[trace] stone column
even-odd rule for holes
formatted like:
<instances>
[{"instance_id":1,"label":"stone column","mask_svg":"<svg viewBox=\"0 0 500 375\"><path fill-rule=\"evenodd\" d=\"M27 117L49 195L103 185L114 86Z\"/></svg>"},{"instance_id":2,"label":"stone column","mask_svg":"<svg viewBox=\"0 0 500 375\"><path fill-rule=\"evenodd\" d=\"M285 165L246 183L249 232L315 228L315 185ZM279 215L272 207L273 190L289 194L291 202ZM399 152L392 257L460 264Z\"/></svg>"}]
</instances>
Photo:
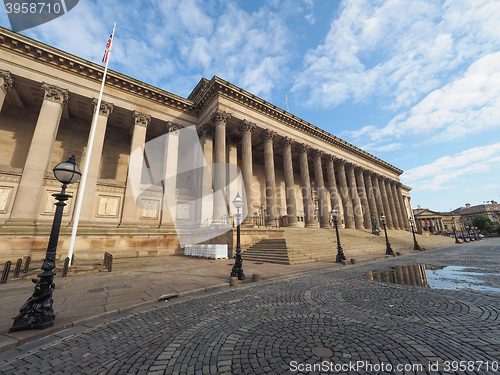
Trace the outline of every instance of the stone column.
<instances>
[{"instance_id":1,"label":"stone column","mask_svg":"<svg viewBox=\"0 0 500 375\"><path fill-rule=\"evenodd\" d=\"M28 153L11 214L10 221L15 225L34 225L37 205L45 172L49 169L49 164L64 105L66 105L69 97L68 90L43 83L42 88L44 93L44 97Z\"/></svg>"},{"instance_id":2,"label":"stone column","mask_svg":"<svg viewBox=\"0 0 500 375\"><path fill-rule=\"evenodd\" d=\"M331 204L332 208L336 208L339 212L339 217L344 217L344 212L342 204L342 200L337 187L335 175L334 158L332 155L328 155L326 158L327 175L330 194ZM343 221L337 224L341 228L345 227Z\"/></svg>"},{"instance_id":3,"label":"stone column","mask_svg":"<svg viewBox=\"0 0 500 375\"><path fill-rule=\"evenodd\" d=\"M381 197L382 199L383 209L382 213L386 216L386 225L388 229L394 229L392 218L391 210L389 204L388 196L386 190L385 184L384 177L380 176L378 178L378 183L380 190Z\"/></svg>"},{"instance_id":4,"label":"stone column","mask_svg":"<svg viewBox=\"0 0 500 375\"><path fill-rule=\"evenodd\" d=\"M176 214L172 215L168 201L176 202L178 165L179 153L179 131L182 127L181 125L175 124L169 121L165 126L164 130L164 134L166 134L166 141L163 160L164 160L163 183L163 200L160 223L160 228L165 229L175 229L175 224Z\"/></svg>"},{"instance_id":5,"label":"stone column","mask_svg":"<svg viewBox=\"0 0 500 375\"><path fill-rule=\"evenodd\" d=\"M265 169L266 191L266 199L268 222L268 226L273 226L276 224L276 220L279 216L276 195L275 172L274 164L273 141L276 135L276 133L267 129L260 134L260 136L264 142L264 165Z\"/></svg>"},{"instance_id":6,"label":"stone column","mask_svg":"<svg viewBox=\"0 0 500 375\"><path fill-rule=\"evenodd\" d=\"M350 192L348 187L346 174L345 170L346 164L344 160L337 159L337 168L339 176L340 191L342 198L343 205L344 217L345 228L354 228L354 222L352 206L352 200Z\"/></svg>"},{"instance_id":7,"label":"stone column","mask_svg":"<svg viewBox=\"0 0 500 375\"><path fill-rule=\"evenodd\" d=\"M107 123L110 115L113 109L113 104L107 103L102 101L97 116L95 132L90 158L85 189L80 214L80 221L81 225L89 225L93 218L93 212L96 187L99 176L101 159ZM92 123L94 123L96 114L97 99L93 99L92 104L94 116ZM85 152L88 155L90 145L88 143Z\"/></svg>"},{"instance_id":8,"label":"stone column","mask_svg":"<svg viewBox=\"0 0 500 375\"><path fill-rule=\"evenodd\" d=\"M10 72L3 70L0 69L0 112L1 112L5 98L9 90L12 88L13 82Z\"/></svg>"},{"instance_id":9,"label":"stone column","mask_svg":"<svg viewBox=\"0 0 500 375\"><path fill-rule=\"evenodd\" d=\"M324 152L317 150L313 150L312 153L313 160L315 173L315 179L318 199L319 201L319 219L321 228L330 228L329 219L329 209L327 199L327 193L325 188L322 167L322 159Z\"/></svg>"},{"instance_id":10,"label":"stone column","mask_svg":"<svg viewBox=\"0 0 500 375\"><path fill-rule=\"evenodd\" d=\"M211 224L213 220L213 205L212 194L213 190L212 181L213 146L214 129L211 125L205 124L198 129L198 135L201 145L202 153L199 157L199 165L203 166L203 170L199 175L200 178L197 185L201 196L197 197L198 201L197 213L202 226L207 226ZM205 162L203 164L203 158Z\"/></svg>"},{"instance_id":11,"label":"stone column","mask_svg":"<svg viewBox=\"0 0 500 375\"><path fill-rule=\"evenodd\" d=\"M129 227L137 226L138 222L138 207L136 203L132 188L131 180L131 176L138 176L142 175L142 160L139 159L131 163L129 159L129 164L127 174L127 180L124 197L122 215L120 226ZM152 116L135 111L134 110L132 118L132 135L130 153L139 148L144 152L144 148L146 137L147 126L149 125Z\"/></svg>"},{"instance_id":12,"label":"stone column","mask_svg":"<svg viewBox=\"0 0 500 375\"><path fill-rule=\"evenodd\" d=\"M388 200L389 207L391 211L393 226L395 230L399 230L399 226L398 217L396 210L395 200L394 199L391 188L391 182L387 177L384 182L385 182L386 189Z\"/></svg>"},{"instance_id":13,"label":"stone column","mask_svg":"<svg viewBox=\"0 0 500 375\"><path fill-rule=\"evenodd\" d=\"M408 215L401 188L402 184L399 182L397 183L396 184L396 196L397 196L400 203L400 206L402 215L403 223L403 227L407 230L411 229L410 228Z\"/></svg>"},{"instance_id":14,"label":"stone column","mask_svg":"<svg viewBox=\"0 0 500 375\"><path fill-rule=\"evenodd\" d=\"M226 178L226 169L224 164L226 163L226 129L227 121L230 119L231 115L217 108L211 116L211 119L215 126L215 136L214 161L217 167L212 169L214 177L214 197L213 220L215 224L222 224L224 221L224 216L227 212L226 208L227 206L225 190Z\"/></svg>"},{"instance_id":15,"label":"stone column","mask_svg":"<svg viewBox=\"0 0 500 375\"><path fill-rule=\"evenodd\" d=\"M253 177L253 169L252 146L252 132L255 128L255 124L245 120L243 120L239 128L242 138L242 163L241 167L244 183L246 195L248 211L248 220L252 221L251 217L253 216L255 211L259 209L256 205L252 187Z\"/></svg>"},{"instance_id":16,"label":"stone column","mask_svg":"<svg viewBox=\"0 0 500 375\"><path fill-rule=\"evenodd\" d=\"M305 227L315 227L314 213L314 209L312 199L312 192L310 183L310 179L308 162L307 153L310 147L304 144L299 144L298 148L300 160L301 177L302 191L304 211L304 215Z\"/></svg>"},{"instance_id":17,"label":"stone column","mask_svg":"<svg viewBox=\"0 0 500 375\"><path fill-rule=\"evenodd\" d=\"M395 183L396 182L392 181L388 183L391 189L394 201L394 205L395 207L398 220L398 225L400 230L404 230L405 228L405 223L403 219L403 215L400 204L399 198L397 194Z\"/></svg>"},{"instance_id":18,"label":"stone column","mask_svg":"<svg viewBox=\"0 0 500 375\"><path fill-rule=\"evenodd\" d=\"M363 221L365 229L371 229L371 211L368 202L367 195L363 173L363 168L356 168L357 190L361 203L363 211Z\"/></svg>"},{"instance_id":19,"label":"stone column","mask_svg":"<svg viewBox=\"0 0 500 375\"><path fill-rule=\"evenodd\" d=\"M286 137L281 140L281 144L283 151L283 156L284 174L286 195L287 213L287 221L289 227L298 227L297 216L296 201L296 197L294 177L292 156L291 147L294 142L291 138Z\"/></svg>"},{"instance_id":20,"label":"stone column","mask_svg":"<svg viewBox=\"0 0 500 375\"><path fill-rule=\"evenodd\" d=\"M375 191L372 182L371 175L372 175L370 171L366 170L362 173L364 173L365 188L366 188L367 198L370 211L370 220L371 222L371 217L373 214L377 218L377 222L379 219L379 214L377 209L376 198L377 191Z\"/></svg>"},{"instance_id":21,"label":"stone column","mask_svg":"<svg viewBox=\"0 0 500 375\"><path fill-rule=\"evenodd\" d=\"M347 163L346 166L346 171L348 182L349 187L352 195L352 204L354 217L355 227L356 229L360 229L364 228L363 219L363 210L361 205L361 201L359 197L357 187L354 170L354 165Z\"/></svg>"},{"instance_id":22,"label":"stone column","mask_svg":"<svg viewBox=\"0 0 500 375\"><path fill-rule=\"evenodd\" d=\"M234 212L236 210L232 202L236 196L238 192L242 195L242 193L239 189L237 177L237 149L238 137L233 134L229 134L226 136L227 154L226 182L227 190L227 200L228 204ZM248 211L248 206L244 205L240 211L241 214L246 214ZM233 221L236 223L236 220Z\"/></svg>"},{"instance_id":23,"label":"stone column","mask_svg":"<svg viewBox=\"0 0 500 375\"><path fill-rule=\"evenodd\" d=\"M370 177L373 187L373 193L372 195L375 201L377 209L377 221L380 221L380 217L383 212L384 214L384 208L382 198L382 196L379 184L378 176L372 173L371 174L371 179Z\"/></svg>"}]
</instances>

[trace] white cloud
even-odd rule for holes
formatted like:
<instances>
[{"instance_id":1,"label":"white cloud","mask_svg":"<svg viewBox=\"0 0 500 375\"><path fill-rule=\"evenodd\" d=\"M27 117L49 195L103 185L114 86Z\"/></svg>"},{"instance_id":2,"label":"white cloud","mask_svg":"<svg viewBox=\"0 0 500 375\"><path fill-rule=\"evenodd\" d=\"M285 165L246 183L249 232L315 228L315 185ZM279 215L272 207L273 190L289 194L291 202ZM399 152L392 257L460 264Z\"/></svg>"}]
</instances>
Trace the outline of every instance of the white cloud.
<instances>
[{"instance_id":1,"label":"white cloud","mask_svg":"<svg viewBox=\"0 0 500 375\"><path fill-rule=\"evenodd\" d=\"M407 112L396 116L384 127L379 129L373 126L366 126L358 130L344 133L358 140L367 138L374 142L381 142L391 138L400 138L407 135L418 136L415 140L426 137L427 142L433 142L450 141L462 138L472 133L494 129L500 127L500 52L484 56L472 64L463 76L443 87L430 92L425 98Z\"/></svg>"},{"instance_id":2,"label":"white cloud","mask_svg":"<svg viewBox=\"0 0 500 375\"><path fill-rule=\"evenodd\" d=\"M500 42L496 36L500 30L500 2L491 1L451 1L417 0L413 1L393 0L374 2L367 0L343 0L338 17L332 21L331 28L323 44L308 52L304 60L306 69L297 77L294 90L306 90L309 105L335 106L349 100L357 102L386 97L385 107L393 110L413 104L430 91L437 88L453 74L454 69L473 59L498 50Z\"/></svg>"},{"instance_id":3,"label":"white cloud","mask_svg":"<svg viewBox=\"0 0 500 375\"><path fill-rule=\"evenodd\" d=\"M494 171L492 178L498 180L498 187L500 184L500 178L498 174L498 165L500 165L500 142L491 145L476 147L466 150L451 156L445 156L440 158L429 164L407 170L401 177L403 183L413 187L414 191L433 191L454 188L453 183L465 177L483 172Z\"/></svg>"}]
</instances>

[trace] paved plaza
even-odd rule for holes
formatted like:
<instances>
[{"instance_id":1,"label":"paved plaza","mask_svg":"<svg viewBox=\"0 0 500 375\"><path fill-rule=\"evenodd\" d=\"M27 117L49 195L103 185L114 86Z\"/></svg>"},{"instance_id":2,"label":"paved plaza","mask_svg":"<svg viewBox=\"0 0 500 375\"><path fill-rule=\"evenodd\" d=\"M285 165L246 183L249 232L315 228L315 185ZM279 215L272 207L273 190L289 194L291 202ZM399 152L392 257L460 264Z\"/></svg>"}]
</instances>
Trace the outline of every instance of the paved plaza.
<instances>
[{"instance_id":1,"label":"paved plaza","mask_svg":"<svg viewBox=\"0 0 500 375\"><path fill-rule=\"evenodd\" d=\"M500 310L500 238L492 238L476 242L409 254L404 256L321 270L201 293L145 306L136 311L81 324L34 342L0 353L0 373L7 374L319 374L337 373L350 374L500 374L500 335L498 315ZM455 289L442 289L368 281L364 276L370 270L388 270L392 267L418 264L459 267L470 275L466 281L468 288L462 288L465 283L457 283Z\"/></svg>"}]
</instances>

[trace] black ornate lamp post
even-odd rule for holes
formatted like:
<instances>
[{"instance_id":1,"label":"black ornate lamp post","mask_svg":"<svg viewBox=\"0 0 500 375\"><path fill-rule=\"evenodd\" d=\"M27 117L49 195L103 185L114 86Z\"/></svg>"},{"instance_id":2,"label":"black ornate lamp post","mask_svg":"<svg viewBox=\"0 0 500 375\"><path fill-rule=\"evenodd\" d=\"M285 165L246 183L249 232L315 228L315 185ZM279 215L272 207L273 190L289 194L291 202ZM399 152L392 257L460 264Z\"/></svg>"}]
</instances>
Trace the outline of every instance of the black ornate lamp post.
<instances>
[{"instance_id":1,"label":"black ornate lamp post","mask_svg":"<svg viewBox=\"0 0 500 375\"><path fill-rule=\"evenodd\" d=\"M52 306L52 294L55 287L53 280L55 273L51 270L55 269L56 251L64 207L70 196L65 193L67 185L78 181L81 175L81 173L75 162L75 155L72 155L66 162L60 163L54 167L53 172L57 180L63 183L61 193L51 195L57 200L55 213L45 258L41 268L43 272L37 276L41 279L32 279L35 284L33 295L23 304L18 315L14 318L14 322L9 332L31 329L44 329L52 326L55 318Z\"/></svg>"},{"instance_id":2,"label":"black ornate lamp post","mask_svg":"<svg viewBox=\"0 0 500 375\"><path fill-rule=\"evenodd\" d=\"M231 273L231 277L236 277L240 280L244 280L245 276L243 272L241 253L240 238L240 210L243 206L244 202L238 192L236 197L234 198L233 203L237 210L237 243L236 248L235 263L233 266Z\"/></svg>"},{"instance_id":3,"label":"black ornate lamp post","mask_svg":"<svg viewBox=\"0 0 500 375\"><path fill-rule=\"evenodd\" d=\"M337 217L339 213L338 209L333 208L330 213L333 217L334 224L336 232L337 244L337 248L336 263L340 263L344 260L346 260L340 240L338 228Z\"/></svg>"},{"instance_id":4,"label":"black ornate lamp post","mask_svg":"<svg viewBox=\"0 0 500 375\"><path fill-rule=\"evenodd\" d=\"M465 237L463 229L463 225L461 223L460 226L463 240L463 242L468 242Z\"/></svg>"},{"instance_id":5,"label":"black ornate lamp post","mask_svg":"<svg viewBox=\"0 0 500 375\"><path fill-rule=\"evenodd\" d=\"M466 228L469 238L469 242L472 241L474 241L474 237L472 236L471 235L470 228L467 224Z\"/></svg>"},{"instance_id":6,"label":"black ornate lamp post","mask_svg":"<svg viewBox=\"0 0 500 375\"><path fill-rule=\"evenodd\" d=\"M386 255L394 255L394 252L391 247L389 242L386 227L386 217L383 213L380 218L381 222L382 220L385 235L386 243Z\"/></svg>"},{"instance_id":7,"label":"black ornate lamp post","mask_svg":"<svg viewBox=\"0 0 500 375\"><path fill-rule=\"evenodd\" d=\"M414 242L414 250L417 250L422 251L422 249L419 245L416 239L414 228L414 222L413 218L409 218L409 221L411 226Z\"/></svg>"},{"instance_id":8,"label":"black ornate lamp post","mask_svg":"<svg viewBox=\"0 0 500 375\"><path fill-rule=\"evenodd\" d=\"M453 230L453 233L455 238L455 242L456 244L460 244L460 240L459 242L456 232L456 227L454 223L454 221L451 225Z\"/></svg>"}]
</instances>

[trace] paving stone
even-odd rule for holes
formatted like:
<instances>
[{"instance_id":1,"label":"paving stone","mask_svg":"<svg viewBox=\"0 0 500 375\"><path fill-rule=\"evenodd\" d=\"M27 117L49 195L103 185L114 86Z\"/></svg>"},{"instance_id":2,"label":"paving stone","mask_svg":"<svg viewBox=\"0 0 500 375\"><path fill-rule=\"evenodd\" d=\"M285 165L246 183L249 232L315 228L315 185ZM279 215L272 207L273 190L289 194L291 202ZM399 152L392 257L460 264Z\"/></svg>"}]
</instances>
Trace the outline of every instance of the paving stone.
<instances>
[{"instance_id":1,"label":"paving stone","mask_svg":"<svg viewBox=\"0 0 500 375\"><path fill-rule=\"evenodd\" d=\"M499 295L487 290L449 290L390 284L366 280L363 276L367 271L413 264L452 265L482 269L481 281L492 287L500 287L498 247L500 239L493 238L478 242L353 265L322 270L256 283L245 283L236 288L224 288L196 294L155 305L148 310L111 316L97 324L91 324L37 345L27 346L22 352L10 354L0 366L0 373L8 375L42 373L49 368L58 373L72 372L118 374L127 373L146 374L278 374L291 373L292 363L303 366L303 370L293 372L315 374L330 373L321 369L305 370L306 366L318 365L325 359L333 365L350 365L358 360L371 367L382 363L397 366L423 364L424 371L389 371L347 367L333 373L354 374L419 374L431 373L429 363L439 363L439 372L444 373L444 361L499 361ZM333 353L330 358L320 358L313 353L314 348L329 348ZM118 288L115 296L106 298L122 299L124 295L117 292L131 288ZM493 373L477 368L467 373Z\"/></svg>"}]
</instances>

